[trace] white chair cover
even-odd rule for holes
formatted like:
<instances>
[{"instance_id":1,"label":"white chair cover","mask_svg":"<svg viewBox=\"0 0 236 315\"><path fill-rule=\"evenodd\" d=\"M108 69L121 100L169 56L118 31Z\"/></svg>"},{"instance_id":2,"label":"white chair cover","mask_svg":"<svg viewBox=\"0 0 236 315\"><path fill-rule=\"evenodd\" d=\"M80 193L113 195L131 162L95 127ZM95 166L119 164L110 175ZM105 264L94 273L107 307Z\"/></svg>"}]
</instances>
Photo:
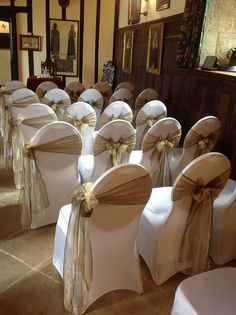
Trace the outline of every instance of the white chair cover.
<instances>
[{"instance_id":1,"label":"white chair cover","mask_svg":"<svg viewBox=\"0 0 236 315\"><path fill-rule=\"evenodd\" d=\"M179 141L181 137L181 125L177 120L173 118L167 117L168 118L163 118L156 122L148 131L144 138L142 145L142 150L132 151L130 158L130 162L134 162L139 163L149 170L152 178L153 183L153 187L171 186L172 182L171 175L170 163L172 154L174 148L178 146Z\"/></svg>"},{"instance_id":2,"label":"white chair cover","mask_svg":"<svg viewBox=\"0 0 236 315\"><path fill-rule=\"evenodd\" d=\"M157 100L158 96L158 94L156 90L152 88L147 88L140 92L135 101L135 106L134 104L135 110L135 118L140 109L148 102L152 100Z\"/></svg>"},{"instance_id":3,"label":"white chair cover","mask_svg":"<svg viewBox=\"0 0 236 315\"><path fill-rule=\"evenodd\" d=\"M24 108L20 114L18 114L14 120L12 135L13 162L13 166L15 185L17 189L22 188L23 184L23 149L24 143L28 142L35 134L40 128L50 122L57 120L57 117L52 109L46 105L39 103L35 103Z\"/></svg>"},{"instance_id":4,"label":"white chair cover","mask_svg":"<svg viewBox=\"0 0 236 315\"><path fill-rule=\"evenodd\" d=\"M57 88L55 88L50 90L45 94L43 99L42 102L52 108L56 114L58 118L58 120L61 120L64 112L69 105L71 105L71 101L69 95L64 90Z\"/></svg>"},{"instance_id":5,"label":"white chair cover","mask_svg":"<svg viewBox=\"0 0 236 315\"><path fill-rule=\"evenodd\" d=\"M55 82L51 81L44 81L40 83L36 89L36 94L37 94L40 101L40 103L43 99L46 93L50 90L56 88L58 88L57 84Z\"/></svg>"},{"instance_id":6,"label":"white chair cover","mask_svg":"<svg viewBox=\"0 0 236 315\"><path fill-rule=\"evenodd\" d=\"M188 278L181 282L177 288L175 295L174 304L172 310L171 315L202 315L209 314L220 315L224 314L231 315L235 315L236 305L236 301L235 297L236 291L236 268L229 267L227 268L220 268L199 274Z\"/></svg>"},{"instance_id":7,"label":"white chair cover","mask_svg":"<svg viewBox=\"0 0 236 315\"><path fill-rule=\"evenodd\" d=\"M120 90L118 89L124 88L128 89L131 93L134 93L135 89L134 85L130 82L129 81L126 81L119 83L115 89L115 91Z\"/></svg>"},{"instance_id":8,"label":"white chair cover","mask_svg":"<svg viewBox=\"0 0 236 315\"><path fill-rule=\"evenodd\" d=\"M156 100L152 100L144 105L140 111L138 113L136 119L136 139L135 150L140 150L141 148L142 142L145 135L150 127L157 121L167 116L167 109L165 105L160 101Z\"/></svg>"},{"instance_id":9,"label":"white chair cover","mask_svg":"<svg viewBox=\"0 0 236 315\"><path fill-rule=\"evenodd\" d=\"M80 95L79 100L85 102L89 104L93 107L95 111L97 116L97 120L95 128L95 130L99 130L100 126L100 117L103 107L103 97L101 93L97 90L92 88L86 90Z\"/></svg>"},{"instance_id":10,"label":"white chair cover","mask_svg":"<svg viewBox=\"0 0 236 315\"><path fill-rule=\"evenodd\" d=\"M101 115L101 126L102 126L108 122L116 119L120 119L128 121L130 123L132 123L133 117L133 115L132 110L128 104L122 101L116 101L114 102L109 104L105 109Z\"/></svg>"},{"instance_id":11,"label":"white chair cover","mask_svg":"<svg viewBox=\"0 0 236 315\"><path fill-rule=\"evenodd\" d=\"M220 121L217 117L213 116L206 116L195 123L191 128L187 134L184 141L183 145L183 149L180 148L175 150L171 161L172 177L173 181L174 181L183 168L195 158L205 153L212 151L216 144L219 138L220 134L221 125Z\"/></svg>"},{"instance_id":12,"label":"white chair cover","mask_svg":"<svg viewBox=\"0 0 236 315\"><path fill-rule=\"evenodd\" d=\"M83 102L75 102L68 107L64 113L62 117L62 120L69 122L77 128L81 135L83 145L82 154L92 154L93 150L93 134L96 123L96 115L95 111L92 106L87 103Z\"/></svg>"},{"instance_id":13,"label":"white chair cover","mask_svg":"<svg viewBox=\"0 0 236 315\"><path fill-rule=\"evenodd\" d=\"M28 227L35 228L57 222L58 214L61 207L70 201L71 194L80 182L80 179L77 170L78 159L82 148L82 141L79 133L76 128L67 122L57 121L43 126L25 146L24 171L24 195L22 209L22 225Z\"/></svg>"},{"instance_id":14,"label":"white chair cover","mask_svg":"<svg viewBox=\"0 0 236 315\"><path fill-rule=\"evenodd\" d=\"M139 259L136 249L135 241L139 218L151 191L151 180L147 170L138 165L126 164L110 169L92 185L86 184L75 192L71 204L65 206L61 209L56 227L53 262L64 281L64 304L67 311L77 314L82 314L97 299L108 292L120 289L126 289L142 293L142 284L140 273Z\"/></svg>"},{"instance_id":15,"label":"white chair cover","mask_svg":"<svg viewBox=\"0 0 236 315\"><path fill-rule=\"evenodd\" d=\"M65 90L68 94L70 96L71 102L72 103L73 103L77 102L81 93L85 91L85 86L84 88L83 84L78 81L74 81L70 82L66 85Z\"/></svg>"},{"instance_id":16,"label":"white chair cover","mask_svg":"<svg viewBox=\"0 0 236 315\"><path fill-rule=\"evenodd\" d=\"M102 94L103 98L103 110L108 106L109 102L109 100L113 92L112 90L112 86L109 83L105 82L96 82L98 83L94 84L93 88L96 89Z\"/></svg>"},{"instance_id":17,"label":"white chair cover","mask_svg":"<svg viewBox=\"0 0 236 315\"><path fill-rule=\"evenodd\" d=\"M122 120L118 119L113 121L109 122L102 127L97 134L95 139L93 151L94 155L90 155L81 156L79 162L79 168L82 182L94 181L100 176L107 170L112 167L119 164L127 163L134 146L135 140L135 130L129 122Z\"/></svg>"},{"instance_id":18,"label":"white chair cover","mask_svg":"<svg viewBox=\"0 0 236 315\"><path fill-rule=\"evenodd\" d=\"M211 256L215 263L221 265L231 260L236 258L236 201L236 181L230 179L227 183L223 190L215 201L214 205L213 220L213 231L211 251Z\"/></svg>"},{"instance_id":19,"label":"white chair cover","mask_svg":"<svg viewBox=\"0 0 236 315\"><path fill-rule=\"evenodd\" d=\"M151 196L141 216L139 227L139 231L137 239L139 251L147 264L155 284L160 285L170 278L171 276L180 271L190 275L204 271L209 269L209 265L211 232L213 205L214 200L223 188L228 179L230 171L230 161L221 153L212 152L201 156L192 161L182 172L176 180L173 187L167 187L153 188Z\"/></svg>"},{"instance_id":20,"label":"white chair cover","mask_svg":"<svg viewBox=\"0 0 236 315\"><path fill-rule=\"evenodd\" d=\"M112 94L112 95L109 100L109 104L116 101L123 101L127 103L132 109L133 107L133 94L129 89L125 88L121 88L117 90Z\"/></svg>"}]
</instances>

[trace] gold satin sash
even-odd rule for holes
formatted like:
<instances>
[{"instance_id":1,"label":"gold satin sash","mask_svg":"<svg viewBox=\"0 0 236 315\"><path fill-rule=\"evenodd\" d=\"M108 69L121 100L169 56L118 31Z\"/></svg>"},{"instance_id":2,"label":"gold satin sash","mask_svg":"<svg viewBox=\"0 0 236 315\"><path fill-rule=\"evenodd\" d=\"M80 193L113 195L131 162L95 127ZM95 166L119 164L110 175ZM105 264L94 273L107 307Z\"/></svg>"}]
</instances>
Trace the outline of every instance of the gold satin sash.
<instances>
[{"instance_id":1,"label":"gold satin sash","mask_svg":"<svg viewBox=\"0 0 236 315\"><path fill-rule=\"evenodd\" d=\"M49 203L45 185L42 178L38 168L35 153L35 151L47 152L56 153L78 155L78 157L81 153L82 145L81 138L76 134L72 135L50 141L45 143L33 146L31 142L24 144L24 192L22 208L22 225L26 227L30 226L31 222L31 213L34 212L36 213L44 211L48 207Z\"/></svg>"},{"instance_id":2,"label":"gold satin sash","mask_svg":"<svg viewBox=\"0 0 236 315\"><path fill-rule=\"evenodd\" d=\"M79 100L80 100L89 104L94 108L95 107L101 110L102 110L103 106L103 98L96 100L98 101L88 100L84 100L84 99L80 97Z\"/></svg>"},{"instance_id":3,"label":"gold satin sash","mask_svg":"<svg viewBox=\"0 0 236 315\"><path fill-rule=\"evenodd\" d=\"M197 146L194 158L195 158L201 155L209 152L212 151L218 140L220 135L220 129L217 130L211 133L205 138L203 136L192 129L190 129L187 139L184 142L184 147L188 148L189 147L196 145L198 145Z\"/></svg>"},{"instance_id":4,"label":"gold satin sash","mask_svg":"<svg viewBox=\"0 0 236 315\"><path fill-rule=\"evenodd\" d=\"M55 121L57 120L57 116L53 113L54 114L50 114L26 119L22 115L18 115L13 121L12 119L12 142L13 160L13 164L14 178L16 186L17 187L21 187L23 183L23 151L22 153L24 142L23 138L19 129L19 125L24 125L39 129L43 126L50 122Z\"/></svg>"},{"instance_id":5,"label":"gold satin sash","mask_svg":"<svg viewBox=\"0 0 236 315\"><path fill-rule=\"evenodd\" d=\"M115 142L111 139L109 139L105 138L98 134L97 134L94 145L94 156L98 155L107 150L110 155L111 155L112 161L113 166L116 166L122 164L122 156L125 151L130 153L133 149L135 144L135 133L130 136L126 138L121 138L116 142Z\"/></svg>"},{"instance_id":6,"label":"gold satin sash","mask_svg":"<svg viewBox=\"0 0 236 315\"><path fill-rule=\"evenodd\" d=\"M80 91L76 91L70 90L66 88L65 87L65 91L68 93L69 97L70 95L71 103L73 103L77 102L79 97L81 93Z\"/></svg>"},{"instance_id":7,"label":"gold satin sash","mask_svg":"<svg viewBox=\"0 0 236 315\"><path fill-rule=\"evenodd\" d=\"M64 264L64 273L63 277L64 283L64 307L70 312L74 311L75 312L83 306L85 294L89 291L93 276L93 265L90 240L87 227L88 223L87 217L91 216L93 211L96 211L97 204L126 205L137 205L144 204L148 201L152 189L150 176L148 174L142 177L134 179L101 194L95 194L91 189L93 183L87 183L82 185L73 193L72 200L72 207L66 240Z\"/></svg>"},{"instance_id":8,"label":"gold satin sash","mask_svg":"<svg viewBox=\"0 0 236 315\"><path fill-rule=\"evenodd\" d=\"M172 184L171 172L169 162L169 152L171 148L177 147L181 136L181 131L177 130L176 132L167 135L164 140L161 136L157 137L148 133L144 136L143 147L142 149L144 153L153 149L151 156L151 172L150 172L152 179L153 183L153 187L171 186Z\"/></svg>"},{"instance_id":9,"label":"gold satin sash","mask_svg":"<svg viewBox=\"0 0 236 315\"><path fill-rule=\"evenodd\" d=\"M166 111L165 111L161 114L158 116L148 115L143 111L142 110L138 113L136 121L136 126L147 124L147 125L149 128L153 126L155 123L156 122L162 118L166 117Z\"/></svg>"},{"instance_id":10,"label":"gold satin sash","mask_svg":"<svg viewBox=\"0 0 236 315\"><path fill-rule=\"evenodd\" d=\"M64 99L65 100L60 100L57 102L55 102L46 98L44 98L44 103L50 107L56 114L59 120L60 119L61 121L62 117L62 113L59 111L62 109L64 109L70 105L71 105L71 101L70 98Z\"/></svg>"},{"instance_id":11,"label":"gold satin sash","mask_svg":"<svg viewBox=\"0 0 236 315\"><path fill-rule=\"evenodd\" d=\"M105 125L107 122L112 121L117 119L121 119L130 122L128 123L132 123L133 117L133 116L132 112L127 113L125 114L121 113L118 117L114 117L114 115L107 115L104 111L103 114L101 116L101 126Z\"/></svg>"},{"instance_id":12,"label":"gold satin sash","mask_svg":"<svg viewBox=\"0 0 236 315\"><path fill-rule=\"evenodd\" d=\"M80 120L66 111L65 111L63 116L63 120L70 123L71 124L77 128L83 137L84 129L89 126L91 127L95 127L96 123L96 113L94 112L92 112L85 116L80 119Z\"/></svg>"},{"instance_id":13,"label":"gold satin sash","mask_svg":"<svg viewBox=\"0 0 236 315\"><path fill-rule=\"evenodd\" d=\"M182 237L182 243L180 248L179 261L183 263L191 263L191 266L182 272L191 275L209 270L210 257L209 253L211 238L212 226L213 204L215 199L219 194L225 185L230 175L230 168L218 177L214 179L204 186L203 180L200 178L195 181L183 174L176 184L173 188L172 200L174 201L179 200L189 195L192 196L191 208L189 212L185 230Z\"/></svg>"}]
</instances>

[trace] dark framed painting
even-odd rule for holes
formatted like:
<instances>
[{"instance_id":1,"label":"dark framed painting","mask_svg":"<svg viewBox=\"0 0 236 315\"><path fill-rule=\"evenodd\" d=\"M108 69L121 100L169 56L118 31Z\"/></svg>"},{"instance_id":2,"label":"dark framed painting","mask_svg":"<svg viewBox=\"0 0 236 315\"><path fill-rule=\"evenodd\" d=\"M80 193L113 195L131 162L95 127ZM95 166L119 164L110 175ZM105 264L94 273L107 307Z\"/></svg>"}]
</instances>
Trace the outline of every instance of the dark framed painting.
<instances>
[{"instance_id":1,"label":"dark framed painting","mask_svg":"<svg viewBox=\"0 0 236 315\"><path fill-rule=\"evenodd\" d=\"M20 35L20 48L21 50L36 51L40 51L41 49L41 36L29 35Z\"/></svg>"},{"instance_id":2,"label":"dark framed painting","mask_svg":"<svg viewBox=\"0 0 236 315\"><path fill-rule=\"evenodd\" d=\"M55 65L55 71L57 75L78 76L78 64L79 30L79 22L74 20L68 20L50 19L50 58L54 61Z\"/></svg>"},{"instance_id":3,"label":"dark framed painting","mask_svg":"<svg viewBox=\"0 0 236 315\"><path fill-rule=\"evenodd\" d=\"M159 11L164 10L170 8L170 1L172 0L157 0L156 3L156 11Z\"/></svg>"},{"instance_id":4,"label":"dark framed painting","mask_svg":"<svg viewBox=\"0 0 236 315\"><path fill-rule=\"evenodd\" d=\"M127 73L131 73L132 71L132 63L133 47L134 31L132 30L131 30L124 32L123 49L122 69L122 70Z\"/></svg>"},{"instance_id":5,"label":"dark framed painting","mask_svg":"<svg viewBox=\"0 0 236 315\"><path fill-rule=\"evenodd\" d=\"M156 74L160 74L161 70L162 52L163 38L164 24L162 23L154 23L156 24L152 24L149 26L148 37L148 44L147 57L147 61L146 68L148 72Z\"/></svg>"},{"instance_id":6,"label":"dark framed painting","mask_svg":"<svg viewBox=\"0 0 236 315\"><path fill-rule=\"evenodd\" d=\"M135 24L139 23L140 19L141 5L141 0L128 0L128 24Z\"/></svg>"}]
</instances>

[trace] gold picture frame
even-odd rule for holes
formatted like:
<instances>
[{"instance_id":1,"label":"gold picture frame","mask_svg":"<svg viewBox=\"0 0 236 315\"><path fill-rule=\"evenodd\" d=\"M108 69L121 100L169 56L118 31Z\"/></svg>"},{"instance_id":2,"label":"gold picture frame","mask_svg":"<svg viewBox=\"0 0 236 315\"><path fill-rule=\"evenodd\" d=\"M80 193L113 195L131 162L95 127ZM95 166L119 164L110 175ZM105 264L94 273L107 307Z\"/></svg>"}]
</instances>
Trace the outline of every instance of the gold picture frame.
<instances>
[{"instance_id":1,"label":"gold picture frame","mask_svg":"<svg viewBox=\"0 0 236 315\"><path fill-rule=\"evenodd\" d=\"M149 26L148 37L148 44L147 57L146 70L150 73L156 74L160 74L161 70L162 52L163 39L164 25L163 23L154 23L156 24L152 24Z\"/></svg>"},{"instance_id":2,"label":"gold picture frame","mask_svg":"<svg viewBox=\"0 0 236 315\"><path fill-rule=\"evenodd\" d=\"M123 52L122 67L123 72L130 73L132 72L132 62L133 48L134 32L133 30L129 30L124 32L123 48Z\"/></svg>"},{"instance_id":3,"label":"gold picture frame","mask_svg":"<svg viewBox=\"0 0 236 315\"><path fill-rule=\"evenodd\" d=\"M41 51L41 36L29 35L20 35L20 48L21 50L36 51Z\"/></svg>"},{"instance_id":4,"label":"gold picture frame","mask_svg":"<svg viewBox=\"0 0 236 315\"><path fill-rule=\"evenodd\" d=\"M156 11L159 11L164 10L170 8L170 1L172 0L157 0L156 3Z\"/></svg>"}]
</instances>

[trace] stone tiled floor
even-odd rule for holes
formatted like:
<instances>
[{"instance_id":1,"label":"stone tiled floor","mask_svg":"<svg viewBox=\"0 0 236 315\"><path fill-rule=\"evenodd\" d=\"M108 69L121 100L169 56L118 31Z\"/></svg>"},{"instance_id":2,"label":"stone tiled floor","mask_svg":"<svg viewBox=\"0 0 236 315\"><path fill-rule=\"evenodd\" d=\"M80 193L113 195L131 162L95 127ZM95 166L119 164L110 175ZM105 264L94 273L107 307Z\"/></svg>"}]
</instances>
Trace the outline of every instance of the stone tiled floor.
<instances>
[{"instance_id":1,"label":"stone tiled floor","mask_svg":"<svg viewBox=\"0 0 236 315\"><path fill-rule=\"evenodd\" d=\"M13 187L13 182L12 173L3 170L2 156L0 156L0 269L0 315L59 315L68 314L63 307L63 287L61 279L59 275L52 264L53 245L54 239L55 225L48 226L34 230L21 230L20 225L20 213L21 209L18 203L19 194ZM121 290L108 293L95 302L86 312L86 314L97 315L168 315L171 311L175 291L178 285L185 277L182 273L174 276L161 286L157 287L153 282L145 263L141 259L141 267L144 293L140 295L131 291ZM236 266L236 261L230 264Z\"/></svg>"}]
</instances>

